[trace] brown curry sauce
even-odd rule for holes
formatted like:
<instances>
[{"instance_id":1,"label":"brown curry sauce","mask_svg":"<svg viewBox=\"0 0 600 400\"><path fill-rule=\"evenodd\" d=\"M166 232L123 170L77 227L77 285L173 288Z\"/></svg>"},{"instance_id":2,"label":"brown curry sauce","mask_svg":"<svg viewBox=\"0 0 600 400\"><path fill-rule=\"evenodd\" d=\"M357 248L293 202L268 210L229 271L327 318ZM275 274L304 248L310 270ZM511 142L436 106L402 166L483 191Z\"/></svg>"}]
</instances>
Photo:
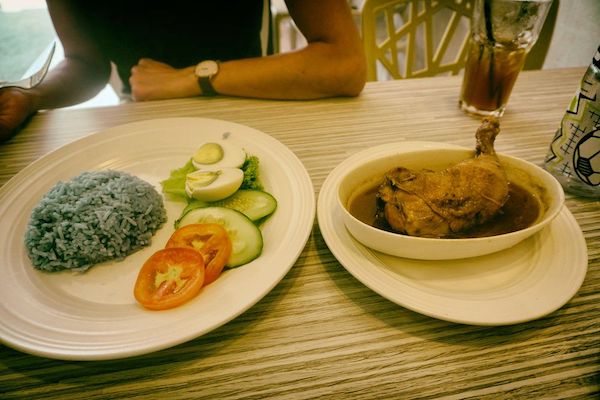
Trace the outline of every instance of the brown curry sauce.
<instances>
[{"instance_id":1,"label":"brown curry sauce","mask_svg":"<svg viewBox=\"0 0 600 400\"><path fill-rule=\"evenodd\" d=\"M483 224L474 227L466 231L455 234L451 238L469 238L493 236L512 232L526 228L536 221L540 213L540 206L538 200L531 193L521 186L514 183L509 183L509 198L495 217ZM349 212L355 217L361 221L379 229L394 232L380 212L381 206L377 198L378 184L367 188L353 197L348 207Z\"/></svg>"}]
</instances>

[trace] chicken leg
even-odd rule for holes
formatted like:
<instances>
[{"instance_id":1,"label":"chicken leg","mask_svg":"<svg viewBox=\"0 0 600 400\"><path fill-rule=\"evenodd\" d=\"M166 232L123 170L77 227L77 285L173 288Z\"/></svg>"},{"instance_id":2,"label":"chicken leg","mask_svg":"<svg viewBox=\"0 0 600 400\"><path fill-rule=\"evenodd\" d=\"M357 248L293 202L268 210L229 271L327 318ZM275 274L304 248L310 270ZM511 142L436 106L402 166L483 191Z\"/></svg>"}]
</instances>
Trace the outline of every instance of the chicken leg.
<instances>
[{"instance_id":1,"label":"chicken leg","mask_svg":"<svg viewBox=\"0 0 600 400\"><path fill-rule=\"evenodd\" d=\"M429 237L451 237L472 227L483 223L493 217L505 203L508 197L508 181L504 170L494 150L494 141L499 131L499 121L494 118L486 118L476 132L476 148L474 157L439 171L425 170L415 171L402 167L395 168L384 175L384 181L378 190L378 197L384 204L383 209L384 217L394 231L414 236Z\"/></svg>"}]
</instances>

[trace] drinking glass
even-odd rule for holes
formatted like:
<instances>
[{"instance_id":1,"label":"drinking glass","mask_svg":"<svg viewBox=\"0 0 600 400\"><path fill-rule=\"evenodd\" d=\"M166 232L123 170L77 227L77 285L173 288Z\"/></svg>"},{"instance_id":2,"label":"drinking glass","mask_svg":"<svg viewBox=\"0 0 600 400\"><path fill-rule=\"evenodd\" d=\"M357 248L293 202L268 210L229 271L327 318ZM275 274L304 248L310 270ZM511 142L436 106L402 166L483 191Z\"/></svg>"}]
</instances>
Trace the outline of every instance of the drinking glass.
<instances>
[{"instance_id":1,"label":"drinking glass","mask_svg":"<svg viewBox=\"0 0 600 400\"><path fill-rule=\"evenodd\" d=\"M498 117L503 114L514 84L524 64L527 53L536 42L553 0L475 0L468 51L459 103L462 110L477 115Z\"/></svg>"}]
</instances>

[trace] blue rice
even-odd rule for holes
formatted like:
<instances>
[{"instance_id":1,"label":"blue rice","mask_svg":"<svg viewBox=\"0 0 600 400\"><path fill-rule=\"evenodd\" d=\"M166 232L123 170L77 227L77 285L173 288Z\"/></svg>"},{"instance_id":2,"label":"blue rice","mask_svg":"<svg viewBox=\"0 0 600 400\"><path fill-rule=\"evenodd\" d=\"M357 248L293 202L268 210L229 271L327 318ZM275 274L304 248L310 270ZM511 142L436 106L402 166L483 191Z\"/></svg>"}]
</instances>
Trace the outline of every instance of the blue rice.
<instances>
[{"instance_id":1,"label":"blue rice","mask_svg":"<svg viewBox=\"0 0 600 400\"><path fill-rule=\"evenodd\" d=\"M45 194L38 205L33 209L25 236L25 244L29 258L35 268L46 271L75 270L84 271L96 264L111 260L119 260L151 243L151 238L167 219L162 197L157 192L152 185L132 175L117 171L98 171L96 172L85 172L67 182L59 182Z\"/></svg>"}]
</instances>

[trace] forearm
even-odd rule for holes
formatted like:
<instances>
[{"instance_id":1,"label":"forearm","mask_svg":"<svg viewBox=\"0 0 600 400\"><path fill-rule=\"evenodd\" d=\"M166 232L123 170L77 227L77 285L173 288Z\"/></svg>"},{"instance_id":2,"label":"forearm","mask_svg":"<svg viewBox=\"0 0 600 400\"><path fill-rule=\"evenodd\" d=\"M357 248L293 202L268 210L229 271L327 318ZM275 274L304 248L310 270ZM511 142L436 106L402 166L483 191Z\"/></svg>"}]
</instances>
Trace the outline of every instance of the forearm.
<instances>
[{"instance_id":1,"label":"forearm","mask_svg":"<svg viewBox=\"0 0 600 400\"><path fill-rule=\"evenodd\" d=\"M361 40L346 0L286 0L290 14L309 44L306 47L297 51L256 59L244 59L222 63L220 73L214 78L213 85L218 93L229 95L265 98L290 99L309 99L336 96L356 96L361 92L366 80L366 64Z\"/></svg>"},{"instance_id":2,"label":"forearm","mask_svg":"<svg viewBox=\"0 0 600 400\"><path fill-rule=\"evenodd\" d=\"M218 93L226 95L249 97L279 99L310 99L334 96L357 96L364 86L365 80L364 60L360 51L345 50L341 51L325 43L313 43L307 47L298 51L259 58L236 60L222 63L219 74L213 79L213 85Z\"/></svg>"},{"instance_id":3,"label":"forearm","mask_svg":"<svg viewBox=\"0 0 600 400\"><path fill-rule=\"evenodd\" d=\"M31 90L29 94L32 100L34 111L45 109L65 107L80 103L93 97L102 90L108 81L110 73L110 66L95 67L77 59L65 58L63 61L50 71L42 83L38 86Z\"/></svg>"},{"instance_id":4,"label":"forearm","mask_svg":"<svg viewBox=\"0 0 600 400\"><path fill-rule=\"evenodd\" d=\"M336 96L355 96L360 93L365 83L365 66L362 50L348 49L317 42L297 51L265 57L244 59L222 62L219 73L213 78L212 83L216 92L222 95L271 99L313 99ZM132 70L130 81L133 98L138 101L197 96L202 94L194 72L194 66L178 69L154 60L142 59Z\"/></svg>"},{"instance_id":5,"label":"forearm","mask_svg":"<svg viewBox=\"0 0 600 400\"><path fill-rule=\"evenodd\" d=\"M28 94L32 100L35 110L64 107L80 103L93 97L106 85L110 76L110 61L103 52L98 49L95 42L87 33L87 21L79 15L79 9L76 1L47 0L48 9L55 29L64 49L64 58L57 66L50 70L43 82Z\"/></svg>"},{"instance_id":6,"label":"forearm","mask_svg":"<svg viewBox=\"0 0 600 400\"><path fill-rule=\"evenodd\" d=\"M335 96L356 96L361 92L366 80L366 64L361 41L346 0L286 0L290 13L300 30L307 40L308 45L301 50L264 57L241 59L222 62L218 74L212 78L213 87L219 94L233 96L278 99L312 99ZM201 94L194 72L194 65L180 70L154 60L142 59L132 70L130 81L134 100L150 100L167 98L196 96Z\"/></svg>"},{"instance_id":7,"label":"forearm","mask_svg":"<svg viewBox=\"0 0 600 400\"><path fill-rule=\"evenodd\" d=\"M28 90L17 88L7 88L0 90L0 142L9 139L27 121L30 116L39 110L66 106L78 103L92 97L107 81L103 78L106 74L99 74L91 73L89 68L77 62L75 63L66 62L49 72L44 81L36 87Z\"/></svg>"}]
</instances>

